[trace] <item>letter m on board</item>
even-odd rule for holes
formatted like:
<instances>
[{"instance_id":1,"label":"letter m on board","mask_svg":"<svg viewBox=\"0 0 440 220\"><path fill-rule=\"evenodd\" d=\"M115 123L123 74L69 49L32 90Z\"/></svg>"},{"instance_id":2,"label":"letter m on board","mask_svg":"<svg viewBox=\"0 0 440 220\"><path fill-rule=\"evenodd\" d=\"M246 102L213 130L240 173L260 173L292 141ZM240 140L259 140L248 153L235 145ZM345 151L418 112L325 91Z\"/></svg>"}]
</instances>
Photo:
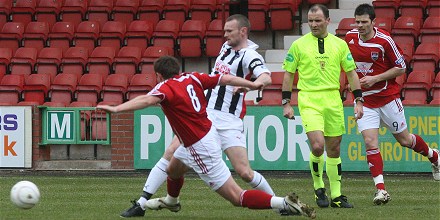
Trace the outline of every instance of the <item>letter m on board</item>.
<instances>
[{"instance_id":1,"label":"letter m on board","mask_svg":"<svg viewBox=\"0 0 440 220\"><path fill-rule=\"evenodd\" d=\"M73 118L74 120L73 112L67 111L60 111L55 112L48 112L48 124L49 128L48 129L49 133L48 135L49 139L73 139L74 123Z\"/></svg>"}]
</instances>

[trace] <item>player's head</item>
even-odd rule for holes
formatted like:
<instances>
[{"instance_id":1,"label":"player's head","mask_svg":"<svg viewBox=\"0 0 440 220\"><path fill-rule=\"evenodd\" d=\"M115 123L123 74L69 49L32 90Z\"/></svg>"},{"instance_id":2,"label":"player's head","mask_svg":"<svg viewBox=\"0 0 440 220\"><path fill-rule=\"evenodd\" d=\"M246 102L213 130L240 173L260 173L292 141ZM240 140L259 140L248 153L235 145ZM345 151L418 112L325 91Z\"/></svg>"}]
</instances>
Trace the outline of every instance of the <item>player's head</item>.
<instances>
[{"instance_id":1,"label":"player's head","mask_svg":"<svg viewBox=\"0 0 440 220\"><path fill-rule=\"evenodd\" d=\"M355 19L358 30L361 37L369 39L374 35L374 29L375 19L376 15L375 14L374 7L368 4L361 4L356 7L354 15L355 15Z\"/></svg>"},{"instance_id":2,"label":"player's head","mask_svg":"<svg viewBox=\"0 0 440 220\"><path fill-rule=\"evenodd\" d=\"M325 5L320 4L316 4L312 6L311 6L308 12L308 24L310 28L311 32L315 37L322 38L326 37L328 32L327 31L327 27L330 22L329 14L329 10L328 9Z\"/></svg>"},{"instance_id":3,"label":"player's head","mask_svg":"<svg viewBox=\"0 0 440 220\"><path fill-rule=\"evenodd\" d=\"M174 57L170 56L163 56L159 58L154 62L154 70L158 75L158 81L162 81L173 77L179 74L180 68L178 60ZM163 80L159 79L163 77Z\"/></svg>"},{"instance_id":4,"label":"player's head","mask_svg":"<svg viewBox=\"0 0 440 220\"><path fill-rule=\"evenodd\" d=\"M224 37L226 38L228 45L235 49L240 49L242 48L240 46L247 42L248 37L250 29L250 23L248 19L248 18L243 15L239 14L234 14L227 18L225 22L224 29ZM240 47L240 48L236 48L236 47Z\"/></svg>"}]
</instances>

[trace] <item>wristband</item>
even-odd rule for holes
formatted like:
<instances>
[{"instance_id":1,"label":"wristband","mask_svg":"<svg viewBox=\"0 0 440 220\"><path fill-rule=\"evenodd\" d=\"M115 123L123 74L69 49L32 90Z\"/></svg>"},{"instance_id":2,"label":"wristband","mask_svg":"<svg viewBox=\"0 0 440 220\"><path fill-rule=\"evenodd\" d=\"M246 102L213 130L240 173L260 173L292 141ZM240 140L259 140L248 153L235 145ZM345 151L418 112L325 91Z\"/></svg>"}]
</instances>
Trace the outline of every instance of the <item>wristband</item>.
<instances>
[{"instance_id":1,"label":"wristband","mask_svg":"<svg viewBox=\"0 0 440 220\"><path fill-rule=\"evenodd\" d=\"M290 101L291 95L291 91L282 91L282 99L289 99Z\"/></svg>"},{"instance_id":2,"label":"wristband","mask_svg":"<svg viewBox=\"0 0 440 220\"><path fill-rule=\"evenodd\" d=\"M355 100L357 98L362 98L362 90L360 89L355 89L357 90L353 90L353 92L352 92L354 96Z\"/></svg>"}]
</instances>

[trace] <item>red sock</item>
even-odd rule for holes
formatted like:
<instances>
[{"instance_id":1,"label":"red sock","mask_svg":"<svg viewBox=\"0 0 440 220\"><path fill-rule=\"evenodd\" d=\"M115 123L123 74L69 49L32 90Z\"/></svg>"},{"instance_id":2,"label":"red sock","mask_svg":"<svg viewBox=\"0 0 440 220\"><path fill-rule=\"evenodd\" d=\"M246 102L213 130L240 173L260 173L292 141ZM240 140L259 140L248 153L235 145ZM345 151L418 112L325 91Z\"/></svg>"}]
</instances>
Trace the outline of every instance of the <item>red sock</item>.
<instances>
[{"instance_id":1,"label":"red sock","mask_svg":"<svg viewBox=\"0 0 440 220\"><path fill-rule=\"evenodd\" d=\"M419 153L424 156L427 157L429 152L429 148L425 141L419 136L414 134L413 133L414 138L413 139L412 149L416 152ZM432 164L433 162L435 165L438 160L438 154L435 152L433 152L433 156L430 158L428 158Z\"/></svg>"},{"instance_id":2,"label":"red sock","mask_svg":"<svg viewBox=\"0 0 440 220\"><path fill-rule=\"evenodd\" d=\"M271 195L259 190L246 190L242 192L241 197L241 205L242 207L246 207L250 209L270 209L271 207L270 203L271 201L272 195Z\"/></svg>"},{"instance_id":3,"label":"red sock","mask_svg":"<svg viewBox=\"0 0 440 220\"><path fill-rule=\"evenodd\" d=\"M172 179L169 177L167 177L167 193L171 196L176 198L179 196L181 188L182 188L184 182L184 178L182 177L178 179Z\"/></svg>"},{"instance_id":4,"label":"red sock","mask_svg":"<svg viewBox=\"0 0 440 220\"><path fill-rule=\"evenodd\" d=\"M383 161L380 152L378 148L374 148L366 151L367 157L367 162L369 166L370 171L373 177L373 178L383 174ZM384 183L383 182L381 183L377 183L376 186L377 189L385 189Z\"/></svg>"}]
</instances>

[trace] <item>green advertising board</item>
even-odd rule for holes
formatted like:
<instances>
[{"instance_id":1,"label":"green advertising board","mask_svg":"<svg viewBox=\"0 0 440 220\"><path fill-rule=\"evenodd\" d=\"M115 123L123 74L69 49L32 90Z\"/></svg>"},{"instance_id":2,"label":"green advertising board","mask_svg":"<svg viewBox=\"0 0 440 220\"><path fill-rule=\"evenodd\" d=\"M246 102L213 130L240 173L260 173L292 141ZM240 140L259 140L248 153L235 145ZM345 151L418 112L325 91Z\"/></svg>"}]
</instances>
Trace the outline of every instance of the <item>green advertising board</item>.
<instances>
[{"instance_id":1,"label":"green advertising board","mask_svg":"<svg viewBox=\"0 0 440 220\"><path fill-rule=\"evenodd\" d=\"M244 119L244 128L247 140L248 158L254 170L309 170L309 143L301 122L301 118L298 114L299 110L295 108L296 120L288 120L282 116L282 108L277 106L248 106L246 115ZM159 107L135 111L134 122L135 129L134 140L134 169L151 169L161 157L165 149L171 141L173 136L172 130L166 118ZM384 162L384 171L407 172L431 172L431 166L427 159L407 148L401 146L387 129L381 128L379 138L379 146ZM368 171L364 144L362 137L357 130L357 126L354 120L352 107L345 107L346 133L343 137L341 145L341 156L343 163L343 171ZM439 148L440 136L440 118L439 107L407 107L405 111L409 132L419 135L424 138L430 147ZM229 161L224 157L227 164L231 167Z\"/></svg>"}]
</instances>

